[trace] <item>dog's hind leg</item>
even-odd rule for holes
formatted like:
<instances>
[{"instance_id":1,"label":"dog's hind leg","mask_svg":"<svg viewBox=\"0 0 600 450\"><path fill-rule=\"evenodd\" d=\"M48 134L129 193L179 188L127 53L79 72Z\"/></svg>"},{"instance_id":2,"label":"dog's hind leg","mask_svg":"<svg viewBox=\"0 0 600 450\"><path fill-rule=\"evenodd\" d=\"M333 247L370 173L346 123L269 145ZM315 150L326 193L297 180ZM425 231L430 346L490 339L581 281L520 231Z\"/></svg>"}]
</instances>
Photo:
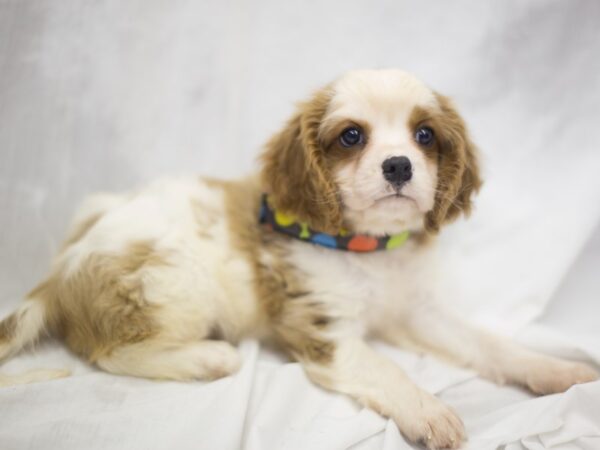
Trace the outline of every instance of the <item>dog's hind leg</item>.
<instances>
[{"instance_id":1,"label":"dog's hind leg","mask_svg":"<svg viewBox=\"0 0 600 450\"><path fill-rule=\"evenodd\" d=\"M96 362L98 366L107 371L115 374L126 375L155 379L184 380L212 380L229 375L237 371L241 362L238 352L232 345L225 341L207 340L188 342L171 342L154 338L148 340L119 347L106 356L100 357Z\"/></svg>"}]
</instances>

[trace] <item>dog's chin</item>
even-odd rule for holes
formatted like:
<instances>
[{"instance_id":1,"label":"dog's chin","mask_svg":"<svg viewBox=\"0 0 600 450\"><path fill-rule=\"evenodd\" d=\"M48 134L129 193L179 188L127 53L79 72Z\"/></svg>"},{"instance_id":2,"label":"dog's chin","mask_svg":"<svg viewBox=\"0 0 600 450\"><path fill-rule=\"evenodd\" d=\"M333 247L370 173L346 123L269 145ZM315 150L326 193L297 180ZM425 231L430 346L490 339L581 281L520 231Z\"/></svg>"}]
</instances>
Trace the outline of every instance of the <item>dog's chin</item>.
<instances>
[{"instance_id":1,"label":"dog's chin","mask_svg":"<svg viewBox=\"0 0 600 450\"><path fill-rule=\"evenodd\" d=\"M411 197L401 194L395 193L379 197L372 202L369 206L361 209L352 209L346 208L345 213L345 217L352 227L356 232L374 235L395 234L408 230L415 231L423 229L423 213L420 209L416 200Z\"/></svg>"}]
</instances>

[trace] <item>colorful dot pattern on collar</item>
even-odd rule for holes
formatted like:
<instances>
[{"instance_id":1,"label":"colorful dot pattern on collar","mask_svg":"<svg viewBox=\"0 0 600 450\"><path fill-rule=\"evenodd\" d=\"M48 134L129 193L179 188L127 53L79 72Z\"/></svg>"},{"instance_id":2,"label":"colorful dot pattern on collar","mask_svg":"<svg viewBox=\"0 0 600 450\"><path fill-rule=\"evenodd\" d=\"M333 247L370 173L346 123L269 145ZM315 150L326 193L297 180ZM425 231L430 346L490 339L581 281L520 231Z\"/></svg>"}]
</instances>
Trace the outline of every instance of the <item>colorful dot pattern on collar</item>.
<instances>
[{"instance_id":1,"label":"colorful dot pattern on collar","mask_svg":"<svg viewBox=\"0 0 600 450\"><path fill-rule=\"evenodd\" d=\"M386 235L378 237L362 234L352 234L342 228L337 235L332 235L316 231L311 228L305 223L298 222L295 217L274 210L270 204L267 194L263 194L259 219L259 222L274 231L285 234L291 237L304 241L329 248L357 252L370 252L380 250L389 250L397 248L403 245L409 237L410 233L406 231L402 233L393 235Z\"/></svg>"}]
</instances>

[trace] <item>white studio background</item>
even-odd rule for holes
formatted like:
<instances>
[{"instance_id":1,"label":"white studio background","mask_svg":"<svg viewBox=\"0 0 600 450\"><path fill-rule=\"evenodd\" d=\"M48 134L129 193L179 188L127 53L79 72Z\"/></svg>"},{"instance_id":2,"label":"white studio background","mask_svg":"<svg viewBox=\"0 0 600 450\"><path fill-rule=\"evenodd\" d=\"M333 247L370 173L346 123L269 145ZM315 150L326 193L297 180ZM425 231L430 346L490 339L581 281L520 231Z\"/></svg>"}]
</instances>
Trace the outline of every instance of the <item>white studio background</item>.
<instances>
[{"instance_id":1,"label":"white studio background","mask_svg":"<svg viewBox=\"0 0 600 450\"><path fill-rule=\"evenodd\" d=\"M324 2L267 0L263 1L19 1L1 0L0 5L0 273L0 302L14 304L44 273L77 203L90 191L126 189L161 175L184 172L232 177L255 169L254 161L262 143L285 121L295 102L349 68L398 67L414 72L436 89L453 97L467 120L484 155L487 182L478 203L469 245L477 246L491 239L501 242L485 256L465 244L471 269L504 278L503 285L536 276L530 268L535 264L544 266L530 296L542 295L542 304L552 292L539 286L549 273L558 278L589 236L600 215L599 138L596 130L600 121L600 3L591 1L365 1ZM550 246L558 246L557 259L547 255ZM483 287L483 292L468 292L473 297L489 294ZM511 252L516 263L503 264Z\"/></svg>"},{"instance_id":2,"label":"white studio background","mask_svg":"<svg viewBox=\"0 0 600 450\"><path fill-rule=\"evenodd\" d=\"M457 279L459 291L448 298L480 321L511 334L542 314L555 293L565 299L548 310L547 325L576 334L581 316L589 329L595 329L589 310L598 313L597 267L600 262L599 234L586 246L600 223L600 3L592 0L420 1L134 0L80 1L0 0L0 313L8 313L43 276L75 207L86 194L100 190L123 190L163 175L185 173L233 177L256 169L255 159L264 141L288 118L295 102L350 68L398 67L413 72L437 90L454 98L481 149L486 182L471 221L461 222L442 234L442 250L450 275ZM52 402L62 397L34 385L28 395ZM127 383L98 373L99 390ZM589 351L600 339L597 330L591 344L575 343L600 360L600 352ZM255 432L249 432L250 448L262 448ZM85 396L87 385L62 385ZM297 366L277 368L301 378ZM257 371L256 382L266 384L266 371ZM186 388L173 386L178 396L187 397ZM381 425L371 415L359 423ZM586 267L574 264L583 250ZM83 411L70 404L74 417ZM0 428L0 439L11 432ZM578 272L586 281L572 279Z\"/></svg>"}]
</instances>

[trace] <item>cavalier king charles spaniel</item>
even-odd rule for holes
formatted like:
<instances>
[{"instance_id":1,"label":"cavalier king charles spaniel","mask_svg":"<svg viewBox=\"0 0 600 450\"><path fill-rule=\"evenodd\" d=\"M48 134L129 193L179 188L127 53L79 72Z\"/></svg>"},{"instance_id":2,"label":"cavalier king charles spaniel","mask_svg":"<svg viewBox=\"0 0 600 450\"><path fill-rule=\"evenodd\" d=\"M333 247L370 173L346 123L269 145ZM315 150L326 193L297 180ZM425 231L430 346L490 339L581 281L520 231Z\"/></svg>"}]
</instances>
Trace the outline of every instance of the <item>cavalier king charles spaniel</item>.
<instances>
[{"instance_id":1,"label":"cavalier king charles spaniel","mask_svg":"<svg viewBox=\"0 0 600 450\"><path fill-rule=\"evenodd\" d=\"M267 144L261 158L261 172L254 177L230 181L205 178L169 179L123 195L101 194L91 197L81 208L47 278L32 291L18 310L0 323L0 358L8 357L46 333L60 337L73 352L108 372L156 379L209 380L233 374L242 364L235 343L246 337L272 340L302 365L308 378L326 389L347 394L360 403L393 420L406 438L432 448L457 448L466 437L462 421L452 409L410 380L400 367L370 347L367 338L377 338L396 346L431 352L498 383L517 383L540 395L561 392L575 384L597 379L597 373L586 365L542 355L470 325L456 316L436 287L435 236L444 225L471 210L472 196L481 186L477 154L464 123L451 101L406 72L395 70L354 70L314 93ZM48 372L48 378L63 374Z\"/></svg>"}]
</instances>

